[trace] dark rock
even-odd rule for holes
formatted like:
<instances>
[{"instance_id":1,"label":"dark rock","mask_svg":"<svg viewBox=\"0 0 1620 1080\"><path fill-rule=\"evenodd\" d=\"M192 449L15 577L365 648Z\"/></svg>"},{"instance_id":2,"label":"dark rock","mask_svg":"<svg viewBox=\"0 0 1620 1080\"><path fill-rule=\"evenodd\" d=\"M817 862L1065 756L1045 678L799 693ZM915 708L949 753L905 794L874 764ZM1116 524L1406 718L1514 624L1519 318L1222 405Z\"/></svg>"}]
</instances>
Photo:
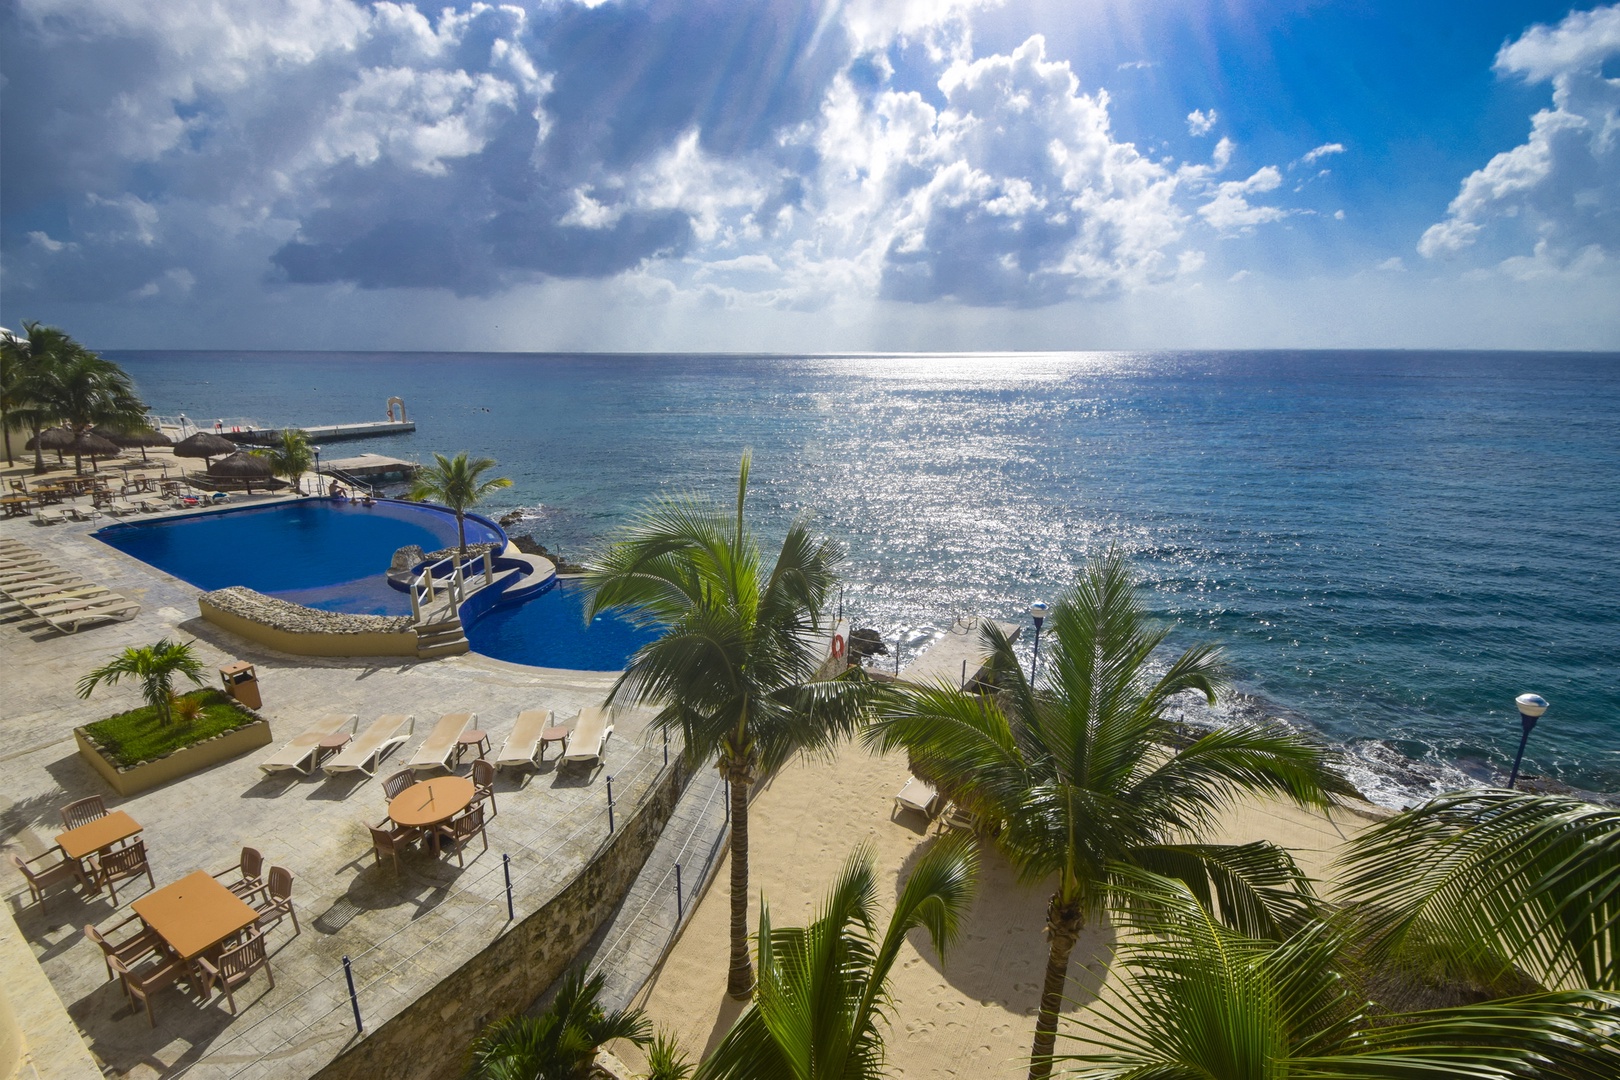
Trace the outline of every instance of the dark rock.
<instances>
[{"instance_id":1,"label":"dark rock","mask_svg":"<svg viewBox=\"0 0 1620 1080\"><path fill-rule=\"evenodd\" d=\"M872 655L888 655L888 650L877 630L869 628L856 628L850 634L848 640L848 652L851 660L856 662Z\"/></svg>"},{"instance_id":2,"label":"dark rock","mask_svg":"<svg viewBox=\"0 0 1620 1080\"><path fill-rule=\"evenodd\" d=\"M524 516L524 511L520 509L508 512L497 519L499 525L505 528L522 523Z\"/></svg>"}]
</instances>

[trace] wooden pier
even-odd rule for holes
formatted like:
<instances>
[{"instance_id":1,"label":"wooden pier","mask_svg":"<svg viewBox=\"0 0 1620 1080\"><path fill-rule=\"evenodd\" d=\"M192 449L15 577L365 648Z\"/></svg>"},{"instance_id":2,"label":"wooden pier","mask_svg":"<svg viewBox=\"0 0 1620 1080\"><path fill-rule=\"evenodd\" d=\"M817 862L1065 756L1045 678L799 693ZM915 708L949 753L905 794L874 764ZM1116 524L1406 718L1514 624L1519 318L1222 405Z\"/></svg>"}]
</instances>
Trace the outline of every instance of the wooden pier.
<instances>
[{"instance_id":1,"label":"wooden pier","mask_svg":"<svg viewBox=\"0 0 1620 1080\"><path fill-rule=\"evenodd\" d=\"M306 426L300 428L313 443L411 433L416 430L416 422L408 420L386 420L380 421L328 425Z\"/></svg>"},{"instance_id":2,"label":"wooden pier","mask_svg":"<svg viewBox=\"0 0 1620 1080\"><path fill-rule=\"evenodd\" d=\"M367 480L411 479L421 467L417 463L381 455L367 453L351 458L321 459L321 472Z\"/></svg>"},{"instance_id":3,"label":"wooden pier","mask_svg":"<svg viewBox=\"0 0 1620 1080\"><path fill-rule=\"evenodd\" d=\"M982 638L979 620L957 620L945 634L927 647L900 671L897 679L921 687L935 687L943 683L958 688L965 688L982 675L990 659L990 653ZM1016 640L1022 627L1010 622L995 622L996 626L1012 640Z\"/></svg>"}]
</instances>

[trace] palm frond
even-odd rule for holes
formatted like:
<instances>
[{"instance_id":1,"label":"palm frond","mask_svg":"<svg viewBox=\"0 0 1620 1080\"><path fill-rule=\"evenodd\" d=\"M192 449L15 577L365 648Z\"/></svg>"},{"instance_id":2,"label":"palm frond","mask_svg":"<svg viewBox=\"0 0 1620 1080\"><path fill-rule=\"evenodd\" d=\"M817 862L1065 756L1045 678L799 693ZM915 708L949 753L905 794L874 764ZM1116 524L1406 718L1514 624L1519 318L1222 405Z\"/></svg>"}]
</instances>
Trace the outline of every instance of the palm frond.
<instances>
[{"instance_id":1,"label":"palm frond","mask_svg":"<svg viewBox=\"0 0 1620 1080\"><path fill-rule=\"evenodd\" d=\"M1201 906L1217 915L1226 926L1249 937L1281 940L1320 913L1309 878L1301 871L1287 850L1265 841L1241 845L1190 844L1142 846L1131 852L1133 866L1182 883ZM1128 905L1136 895L1127 890L1124 895Z\"/></svg>"},{"instance_id":2,"label":"palm frond","mask_svg":"<svg viewBox=\"0 0 1620 1080\"><path fill-rule=\"evenodd\" d=\"M1384 959L1448 951L1462 971L1488 984L1503 975L1503 964L1517 967L1546 987L1620 990L1620 812L1568 797L1497 791L1470 791L1445 796L1402 813L1363 834L1345 858L1341 898L1363 918L1373 957Z\"/></svg>"}]
</instances>

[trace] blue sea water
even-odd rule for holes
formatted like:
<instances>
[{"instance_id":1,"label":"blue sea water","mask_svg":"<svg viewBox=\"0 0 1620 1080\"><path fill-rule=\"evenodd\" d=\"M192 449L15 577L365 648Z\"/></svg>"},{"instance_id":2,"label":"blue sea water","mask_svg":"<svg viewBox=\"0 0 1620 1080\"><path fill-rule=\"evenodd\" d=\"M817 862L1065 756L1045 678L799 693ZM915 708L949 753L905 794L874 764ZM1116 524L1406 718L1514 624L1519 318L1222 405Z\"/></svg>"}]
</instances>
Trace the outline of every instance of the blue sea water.
<instances>
[{"instance_id":1,"label":"blue sea water","mask_svg":"<svg viewBox=\"0 0 1620 1080\"><path fill-rule=\"evenodd\" d=\"M112 352L157 412L312 424L383 418L386 397L404 397L417 434L326 446L327 457L367 451L419 458L466 449L495 457L514 483L487 510L523 510L523 530L576 559L601 546L648 497L693 489L731 499L740 452L755 451L750 514L771 537L802 512L849 547L845 613L915 650L958 615L1021 619L1031 600L1054 597L1090 553L1116 543L1134 559L1154 613L1175 625L1173 646L1211 639L1225 646L1246 696L1216 713L1280 715L1345 747L1355 781L1385 803L1504 775L1519 739L1513 696L1534 689L1554 703L1531 740L1524 769L1593 791L1620 792L1620 527L1620 355L1491 352L1235 352L813 357Z\"/></svg>"}]
</instances>

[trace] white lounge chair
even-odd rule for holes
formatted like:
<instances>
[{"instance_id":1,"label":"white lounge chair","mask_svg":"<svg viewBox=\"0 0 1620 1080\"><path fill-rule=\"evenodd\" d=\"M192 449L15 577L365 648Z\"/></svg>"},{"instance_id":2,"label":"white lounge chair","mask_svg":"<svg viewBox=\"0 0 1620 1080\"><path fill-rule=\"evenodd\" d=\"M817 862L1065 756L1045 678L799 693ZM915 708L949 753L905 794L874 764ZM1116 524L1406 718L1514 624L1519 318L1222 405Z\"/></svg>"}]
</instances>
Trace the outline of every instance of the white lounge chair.
<instances>
[{"instance_id":1,"label":"white lounge chair","mask_svg":"<svg viewBox=\"0 0 1620 1080\"><path fill-rule=\"evenodd\" d=\"M909 777L895 797L896 810L911 810L921 813L931 820L939 802L939 794L933 786L913 775Z\"/></svg>"},{"instance_id":2,"label":"white lounge chair","mask_svg":"<svg viewBox=\"0 0 1620 1080\"><path fill-rule=\"evenodd\" d=\"M601 761L604 746L614 729L611 712L604 707L591 707L582 710L561 760L562 764L579 763L597 763Z\"/></svg>"},{"instance_id":3,"label":"white lounge chair","mask_svg":"<svg viewBox=\"0 0 1620 1080\"><path fill-rule=\"evenodd\" d=\"M465 712L443 715L407 764L407 768L414 772L435 769L448 769L450 759L457 748L459 736L474 723L477 714Z\"/></svg>"},{"instance_id":4,"label":"white lounge chair","mask_svg":"<svg viewBox=\"0 0 1620 1080\"><path fill-rule=\"evenodd\" d=\"M520 712L513 729L503 745L495 762L497 768L533 766L541 741L541 734L554 723L554 712L548 709L535 709Z\"/></svg>"},{"instance_id":5,"label":"white lounge chair","mask_svg":"<svg viewBox=\"0 0 1620 1080\"><path fill-rule=\"evenodd\" d=\"M57 591L46 594L14 598L20 603L34 613L42 616L72 609L117 602L132 603L128 598L99 586L91 586L81 591L83 595L75 595L74 591Z\"/></svg>"},{"instance_id":6,"label":"white lounge chair","mask_svg":"<svg viewBox=\"0 0 1620 1080\"><path fill-rule=\"evenodd\" d=\"M33 519L36 525L50 525L64 523L68 518L68 510L64 507L58 507L49 506L42 507L35 511Z\"/></svg>"},{"instance_id":7,"label":"white lounge chair","mask_svg":"<svg viewBox=\"0 0 1620 1080\"><path fill-rule=\"evenodd\" d=\"M407 741L414 729L414 715L388 714L380 717L363 732L358 734L343 751L321 766L326 775L335 775L342 772L359 771L372 777L383 759L396 748Z\"/></svg>"},{"instance_id":8,"label":"white lounge chair","mask_svg":"<svg viewBox=\"0 0 1620 1080\"><path fill-rule=\"evenodd\" d=\"M347 728L352 735L358 729L358 716L354 714L328 714L306 731L294 737L258 765L266 773L291 769L307 775L316 767L321 742Z\"/></svg>"},{"instance_id":9,"label":"white lounge chair","mask_svg":"<svg viewBox=\"0 0 1620 1080\"><path fill-rule=\"evenodd\" d=\"M38 615L50 626L64 633L76 633L84 624L105 621L124 621L134 618L141 610L140 605L132 601L121 601L115 603L101 604Z\"/></svg>"}]
</instances>

